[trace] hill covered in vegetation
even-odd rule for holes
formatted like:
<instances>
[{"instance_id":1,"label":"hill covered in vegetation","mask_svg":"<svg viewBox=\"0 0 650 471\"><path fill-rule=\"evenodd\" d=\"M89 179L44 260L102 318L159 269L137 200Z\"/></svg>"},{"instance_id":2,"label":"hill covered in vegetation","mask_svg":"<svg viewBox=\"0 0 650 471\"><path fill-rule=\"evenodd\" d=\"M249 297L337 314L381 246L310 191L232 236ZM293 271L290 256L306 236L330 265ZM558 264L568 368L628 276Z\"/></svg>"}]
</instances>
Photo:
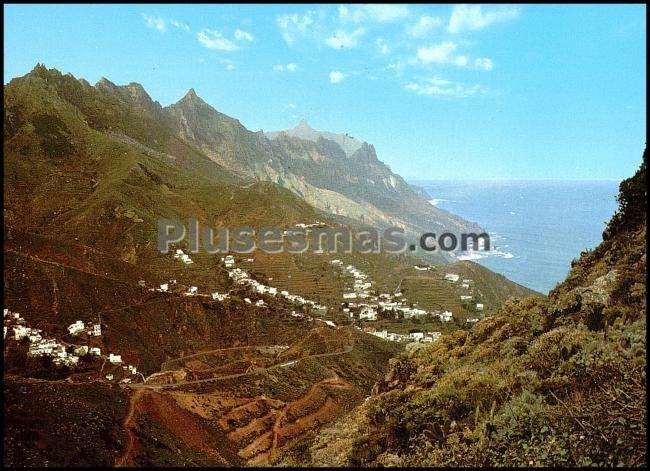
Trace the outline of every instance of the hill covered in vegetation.
<instances>
[{"instance_id":1,"label":"hill covered in vegetation","mask_svg":"<svg viewBox=\"0 0 650 471\"><path fill-rule=\"evenodd\" d=\"M619 209L604 231L602 244L576 258L567 279L553 290L547 299L526 298L509 301L496 313L467 330L457 330L433 344L402 355L392 361L389 373L375 386L373 396L347 418L324 430L314 444L282 462L286 464L388 466L637 466L646 465L646 213L646 151L640 170L620 185Z\"/></svg>"}]
</instances>

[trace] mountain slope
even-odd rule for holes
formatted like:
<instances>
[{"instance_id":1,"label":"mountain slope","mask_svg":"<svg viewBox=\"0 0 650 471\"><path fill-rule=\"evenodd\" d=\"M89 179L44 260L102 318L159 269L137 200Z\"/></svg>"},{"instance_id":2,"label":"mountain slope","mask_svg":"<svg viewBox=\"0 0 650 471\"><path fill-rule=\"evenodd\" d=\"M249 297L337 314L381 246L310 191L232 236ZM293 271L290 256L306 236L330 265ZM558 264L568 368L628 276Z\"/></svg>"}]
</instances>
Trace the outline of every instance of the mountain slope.
<instances>
[{"instance_id":1,"label":"mountain slope","mask_svg":"<svg viewBox=\"0 0 650 471\"><path fill-rule=\"evenodd\" d=\"M303 122L292 131L275 134L254 133L246 129L240 122L217 111L197 96L191 89L179 102L166 108L174 122L173 126L179 136L203 152L216 162L234 171L243 178L272 181L292 190L311 204L332 214L345 216L382 228L393 226L403 227L414 241L421 233L431 231L439 233L483 232L477 224L466 221L428 203L426 199L378 159L373 146L344 135L315 131ZM447 254L437 252L427 255L439 262L451 259Z\"/></svg>"},{"instance_id":2,"label":"mountain slope","mask_svg":"<svg viewBox=\"0 0 650 471\"><path fill-rule=\"evenodd\" d=\"M298 223L359 224L320 210L286 187L242 175L259 156L256 135L242 129L235 120L217 115L191 92L180 106L197 111L195 117L161 107L137 84L118 86L103 78L95 86L39 65L30 73L5 85L4 169L4 307L20 313L25 323L58 341L76 345L77 339L69 337L68 326L78 320L101 325L102 336L89 339L103 354L118 353L142 375L158 374L170 360L208 351L296 345L296 350L306 350L301 342L321 337L324 321L293 315L302 308L277 296L262 296L233 282L218 255L192 253L193 264L185 265L156 249L156 222L161 218L198 219L202 226L234 228L243 225L259 228L272 225L284 228ZM177 395L152 390L140 398L106 377L123 369L98 359L85 358L77 368L53 367L46 357L27 356L28 342L6 337L4 386L10 401L4 407L10 422L5 439L5 462L14 465L109 465L117 458L142 464L204 465L227 462L238 465L246 460L268 460L288 448L295 437L315 433L321 426L359 404L386 371L388 358L401 348L345 326L351 322L340 305L349 283L330 262L337 257L361 267L377 281L377 289L396 290L392 277L415 271L413 255L266 254L262 252L236 259L256 280L328 305L327 320L352 333L355 348L330 357L304 358L295 366L248 372L242 377L185 391L184 402L176 408ZM214 424L191 408L192 402L235 395L261 413L268 403L289 408L293 415L279 420L277 430L268 427L269 416L261 415L260 423ZM531 292L487 270L477 269L477 286L486 292L486 310L500 306L508 297ZM260 446L275 432L276 443L258 453L247 449L249 425L260 435ZM193 135L216 140L205 150L176 126L186 117L192 123ZM40 410L60 410L60 420L38 421ZM408 294L411 303L423 302L427 291L420 289ZM241 133L251 138L229 148L230 137ZM89 441L74 425L84 423L89 436L105 438ZM245 358L244 368L253 367L267 359ZM438 278L425 282L432 290L446 283ZM171 280L177 280L170 292L156 290ZM211 299L214 292L230 294L224 302ZM199 296L185 296L190 286L198 287ZM250 298L265 301L261 307L245 300ZM188 428L179 427L177 419L188 419ZM234 438L219 442L226 429ZM262 136L264 144L274 152L274 145ZM302 146L318 145L308 141L295 141ZM238 375L243 364L232 361ZM188 249L187 239L178 247Z\"/></svg>"},{"instance_id":3,"label":"mountain slope","mask_svg":"<svg viewBox=\"0 0 650 471\"><path fill-rule=\"evenodd\" d=\"M641 466L646 464L646 200L646 151L640 171L620 185L620 208L603 235L603 241L596 249L582 254L574 263L567 280L551 292L548 299L525 298L506 303L498 313L483 320L467 331L459 330L430 345L393 360L390 372L374 387L374 396L350 416L324 431L311 447L285 460L284 464L338 465L467 466Z\"/></svg>"}]
</instances>

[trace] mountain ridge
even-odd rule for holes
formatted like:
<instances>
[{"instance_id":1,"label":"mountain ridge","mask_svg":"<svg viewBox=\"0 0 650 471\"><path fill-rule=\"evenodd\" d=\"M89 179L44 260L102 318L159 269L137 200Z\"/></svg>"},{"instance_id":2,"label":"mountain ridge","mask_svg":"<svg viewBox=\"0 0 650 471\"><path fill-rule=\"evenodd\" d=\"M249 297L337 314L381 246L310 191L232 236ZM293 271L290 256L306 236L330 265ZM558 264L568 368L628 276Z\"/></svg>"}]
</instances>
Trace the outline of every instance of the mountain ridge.
<instances>
[{"instance_id":1,"label":"mountain ridge","mask_svg":"<svg viewBox=\"0 0 650 471\"><path fill-rule=\"evenodd\" d=\"M451 232L458 235L464 232L484 232L480 226L431 205L419 191L413 188L378 159L374 147L346 135L315 131L316 141L293 136L285 132L270 139L266 133L249 131L236 119L221 113L198 96L193 87L175 104L164 107L152 99L140 85L133 83L119 87L103 77L95 87L134 107L134 112L147 114L144 118L162 134L171 128L177 137L245 181L268 180L287 188L321 210L382 229L391 226L403 227L411 241L416 242L423 232ZM448 253L438 251L421 255L434 263L445 263L454 260ZM143 125L126 128L113 118L107 116L123 132L138 141L144 136L136 130ZM354 154L348 155L341 145L328 137L337 136L354 143ZM41 76L61 74L55 69L50 70L39 64L29 75ZM164 153L168 153L159 140L142 142L146 145ZM75 96L68 95L73 102L80 102ZM308 124L303 123L302 130L307 131ZM308 161L319 163L306 165Z\"/></svg>"}]
</instances>

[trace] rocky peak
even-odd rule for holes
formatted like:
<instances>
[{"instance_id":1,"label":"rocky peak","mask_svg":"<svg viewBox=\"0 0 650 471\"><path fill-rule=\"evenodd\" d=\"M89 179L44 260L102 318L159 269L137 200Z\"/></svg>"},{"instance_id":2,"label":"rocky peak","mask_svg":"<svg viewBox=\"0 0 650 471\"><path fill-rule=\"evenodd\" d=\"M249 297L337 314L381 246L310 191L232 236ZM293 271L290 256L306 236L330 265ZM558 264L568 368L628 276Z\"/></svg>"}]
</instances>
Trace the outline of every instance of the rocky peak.
<instances>
[{"instance_id":1,"label":"rocky peak","mask_svg":"<svg viewBox=\"0 0 650 471\"><path fill-rule=\"evenodd\" d=\"M299 123L295 126L294 131L299 132L313 132L314 130L305 119L301 119Z\"/></svg>"}]
</instances>

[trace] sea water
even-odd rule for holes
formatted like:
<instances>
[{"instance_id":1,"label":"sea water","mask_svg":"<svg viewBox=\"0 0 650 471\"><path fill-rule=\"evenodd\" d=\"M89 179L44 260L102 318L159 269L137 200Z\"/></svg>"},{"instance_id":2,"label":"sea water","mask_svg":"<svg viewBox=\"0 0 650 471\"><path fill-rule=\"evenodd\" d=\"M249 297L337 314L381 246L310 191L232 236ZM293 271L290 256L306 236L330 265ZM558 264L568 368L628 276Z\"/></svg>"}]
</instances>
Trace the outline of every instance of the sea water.
<instances>
[{"instance_id":1,"label":"sea water","mask_svg":"<svg viewBox=\"0 0 650 471\"><path fill-rule=\"evenodd\" d=\"M583 250L594 248L601 240L603 231L617 207L618 182L614 181L413 181L431 196L430 203L482 226L490 236L491 251L487 252L467 252L459 254L461 259L470 259L518 283L545 294L566 277L572 260L578 257Z\"/></svg>"}]
</instances>

